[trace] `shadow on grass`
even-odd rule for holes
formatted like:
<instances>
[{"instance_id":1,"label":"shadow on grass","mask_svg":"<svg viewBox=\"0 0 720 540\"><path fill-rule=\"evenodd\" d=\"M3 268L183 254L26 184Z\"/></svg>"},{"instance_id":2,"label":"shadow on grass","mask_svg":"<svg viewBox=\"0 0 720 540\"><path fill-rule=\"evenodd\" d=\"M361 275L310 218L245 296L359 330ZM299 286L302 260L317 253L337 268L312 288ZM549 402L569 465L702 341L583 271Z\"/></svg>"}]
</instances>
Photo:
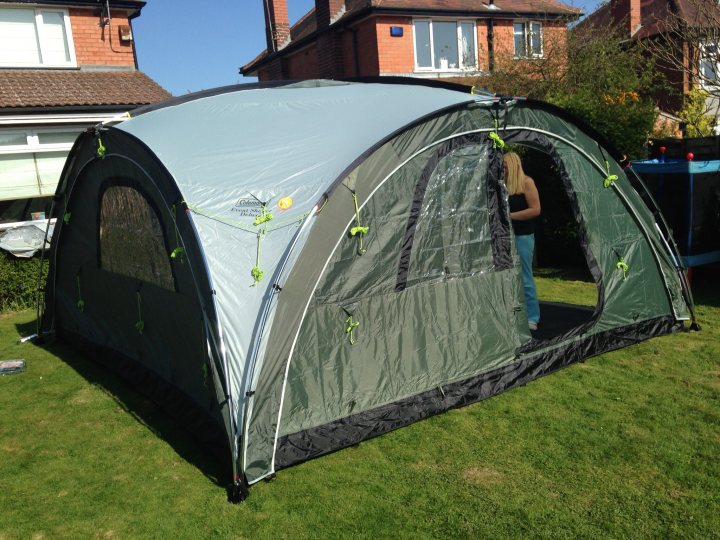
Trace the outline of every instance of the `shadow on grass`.
<instances>
[{"instance_id":1,"label":"shadow on grass","mask_svg":"<svg viewBox=\"0 0 720 540\"><path fill-rule=\"evenodd\" d=\"M227 488L231 474L228 454L223 454L221 450L207 446L192 436L188 431L181 428L179 423L181 419L176 419L154 402L144 396L128 385L122 378L103 366L94 363L64 343L45 341L36 345L60 359L90 383L100 389L121 408L128 413L140 424L171 446L178 455L201 471L209 480L219 487ZM20 336L33 335L36 330L36 321L15 325Z\"/></svg>"}]
</instances>

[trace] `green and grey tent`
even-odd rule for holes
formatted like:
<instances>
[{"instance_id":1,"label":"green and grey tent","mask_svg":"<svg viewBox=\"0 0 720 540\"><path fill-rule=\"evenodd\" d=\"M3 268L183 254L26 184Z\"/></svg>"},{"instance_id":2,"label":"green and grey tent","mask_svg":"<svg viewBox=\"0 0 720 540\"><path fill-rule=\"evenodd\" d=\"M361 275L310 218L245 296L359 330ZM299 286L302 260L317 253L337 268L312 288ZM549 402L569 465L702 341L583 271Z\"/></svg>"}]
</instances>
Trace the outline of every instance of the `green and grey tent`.
<instances>
[{"instance_id":1,"label":"green and grey tent","mask_svg":"<svg viewBox=\"0 0 720 540\"><path fill-rule=\"evenodd\" d=\"M478 401L581 359L682 328L692 317L692 302L676 252L661 222L595 135L552 106L521 99L506 99L423 83L310 81L304 83L231 87L183 97L137 112L123 122L97 127L81 135L68 158L55 199L57 222L49 254L50 268L40 328L89 352L141 388L170 403L174 413L223 438L233 468L235 500L247 495L247 486L281 469L381 434L445 410ZM502 173L502 146L513 143L549 155L567 194L589 268L597 286L598 302L585 319L548 340L530 335Z\"/></svg>"}]
</instances>

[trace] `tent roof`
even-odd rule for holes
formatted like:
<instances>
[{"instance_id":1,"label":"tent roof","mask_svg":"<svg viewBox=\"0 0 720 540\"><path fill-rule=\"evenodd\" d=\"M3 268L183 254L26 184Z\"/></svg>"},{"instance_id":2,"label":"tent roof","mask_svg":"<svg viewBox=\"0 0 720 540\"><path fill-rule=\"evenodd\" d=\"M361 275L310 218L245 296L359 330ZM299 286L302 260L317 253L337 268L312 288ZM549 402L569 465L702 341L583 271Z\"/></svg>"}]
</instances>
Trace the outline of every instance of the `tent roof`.
<instances>
[{"instance_id":1,"label":"tent roof","mask_svg":"<svg viewBox=\"0 0 720 540\"><path fill-rule=\"evenodd\" d=\"M271 89L240 90L204 97L148 112L116 126L141 139L159 158L173 176L188 203L216 214L227 214L237 199L253 196L265 201L274 201L296 190L316 194L296 209L299 214L312 208L327 187L356 159L379 142L418 119L449 107L477 100L478 96L448 90L406 85L359 84L320 82L315 81Z\"/></svg>"}]
</instances>

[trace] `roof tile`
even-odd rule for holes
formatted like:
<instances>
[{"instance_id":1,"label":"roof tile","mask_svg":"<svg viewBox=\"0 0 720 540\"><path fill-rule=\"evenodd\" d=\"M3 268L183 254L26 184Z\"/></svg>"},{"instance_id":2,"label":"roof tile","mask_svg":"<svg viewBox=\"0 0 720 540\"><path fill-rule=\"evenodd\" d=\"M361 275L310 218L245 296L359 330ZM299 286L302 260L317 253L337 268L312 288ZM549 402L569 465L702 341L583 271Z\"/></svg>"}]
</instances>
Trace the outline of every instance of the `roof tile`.
<instances>
[{"instance_id":1,"label":"roof tile","mask_svg":"<svg viewBox=\"0 0 720 540\"><path fill-rule=\"evenodd\" d=\"M169 98L171 95L145 74L138 71L119 71L27 70L23 69L5 70L0 69L0 108L55 107L94 106L133 106L149 104Z\"/></svg>"}]
</instances>

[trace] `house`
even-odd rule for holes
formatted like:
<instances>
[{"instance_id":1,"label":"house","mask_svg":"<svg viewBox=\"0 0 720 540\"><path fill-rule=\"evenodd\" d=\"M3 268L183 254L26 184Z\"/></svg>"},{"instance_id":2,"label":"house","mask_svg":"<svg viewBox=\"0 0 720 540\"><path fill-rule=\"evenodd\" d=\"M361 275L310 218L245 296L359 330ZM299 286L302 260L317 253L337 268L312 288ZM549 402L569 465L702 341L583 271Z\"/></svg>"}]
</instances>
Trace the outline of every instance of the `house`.
<instances>
[{"instance_id":1,"label":"house","mask_svg":"<svg viewBox=\"0 0 720 540\"><path fill-rule=\"evenodd\" d=\"M88 127L115 117L133 108L168 98L170 94L139 70L132 31L132 20L140 14L146 2L137 0L45 0L39 3L22 0L0 0L0 223L28 220L31 214L45 211L54 192L66 158L78 134Z\"/></svg>"},{"instance_id":2,"label":"house","mask_svg":"<svg viewBox=\"0 0 720 540\"><path fill-rule=\"evenodd\" d=\"M289 23L286 0L264 0L265 6L267 49L239 70L244 76L257 76L260 81L292 79L370 77L376 76L461 77L470 80L499 68L506 62L531 61L564 46L568 22L582 16L581 10L553 0L315 0L315 7L291 27Z\"/></svg>"},{"instance_id":3,"label":"house","mask_svg":"<svg viewBox=\"0 0 720 540\"><path fill-rule=\"evenodd\" d=\"M683 107L683 98L694 88L703 88L711 94L706 110L718 118L718 96L720 96L718 54L718 33L720 25L720 9L716 0L611 0L583 20L580 24L605 28L609 27L618 28L630 39L639 40L647 53L655 59L658 70L664 78L669 88L661 90L656 96L661 115L669 118Z\"/></svg>"}]
</instances>

